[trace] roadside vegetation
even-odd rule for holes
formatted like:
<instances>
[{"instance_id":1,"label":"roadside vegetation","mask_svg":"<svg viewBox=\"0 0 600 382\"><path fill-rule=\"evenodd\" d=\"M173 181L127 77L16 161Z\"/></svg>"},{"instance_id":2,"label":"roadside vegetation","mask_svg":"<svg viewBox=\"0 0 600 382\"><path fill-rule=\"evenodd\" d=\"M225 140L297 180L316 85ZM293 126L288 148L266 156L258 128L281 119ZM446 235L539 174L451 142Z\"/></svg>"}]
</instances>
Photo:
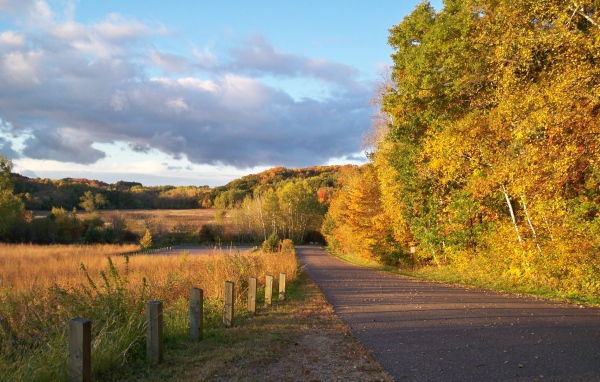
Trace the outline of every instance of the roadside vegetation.
<instances>
[{"instance_id":1,"label":"roadside vegetation","mask_svg":"<svg viewBox=\"0 0 600 382\"><path fill-rule=\"evenodd\" d=\"M394 49L392 69L375 98L381 112L371 132L371 163L360 168L349 169L340 176L340 186L332 199L322 230L333 250L406 270L415 269L416 275L542 293L555 297L597 302L600 297L600 147L600 10L596 1L545 1L505 2L473 0L448 2L437 12L425 1L400 23L390 29L389 44Z\"/></svg>"},{"instance_id":2,"label":"roadside vegetation","mask_svg":"<svg viewBox=\"0 0 600 382\"><path fill-rule=\"evenodd\" d=\"M97 380L105 380L106 376L127 365L142 371L145 367L145 303L151 300L162 300L165 307L165 347L178 346L189 338L189 290L193 285L204 289L205 306L204 317L206 337L221 336L223 283L227 280L234 281L236 290L236 314L242 318L245 314L245 295L249 276L257 277L263 288L266 274L285 273L292 284L297 274L298 266L294 251L265 253L238 253L234 250L217 252L207 256L188 256L185 252L177 256L146 255L126 256L132 248L127 246L62 246L2 245L0 263L0 360L2 372L0 380L13 381L47 381L66 380L67 329L68 321L77 316L92 320L92 343L93 373Z\"/></svg>"}]
</instances>

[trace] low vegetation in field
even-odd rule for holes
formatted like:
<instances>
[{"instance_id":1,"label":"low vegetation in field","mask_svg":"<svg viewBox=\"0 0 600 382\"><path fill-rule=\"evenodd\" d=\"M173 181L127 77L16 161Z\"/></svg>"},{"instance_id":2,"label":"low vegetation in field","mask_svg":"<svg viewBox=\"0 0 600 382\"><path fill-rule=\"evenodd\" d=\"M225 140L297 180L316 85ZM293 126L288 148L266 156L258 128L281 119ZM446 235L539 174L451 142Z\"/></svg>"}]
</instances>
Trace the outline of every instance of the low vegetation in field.
<instances>
[{"instance_id":1,"label":"low vegetation in field","mask_svg":"<svg viewBox=\"0 0 600 382\"><path fill-rule=\"evenodd\" d=\"M66 329L69 320L77 316L92 320L92 342L93 374L99 379L125 364L135 363L144 358L145 303L150 300L162 300L165 307L165 340L166 344L180 341L188 337L189 319L189 291L192 285L204 289L206 335L221 325L223 284L225 280L235 281L237 312L244 312L244 295L249 276L257 277L263 288L265 275L285 273L290 282L296 278L297 262L294 251L269 253L216 252L206 256L191 256L185 253L173 256L151 255L121 256L133 248L125 246L65 246L1 245L0 251L3 255L0 262L0 367L3 371L0 380L13 381L45 381L66 380ZM23 272L20 278L15 272L15 268Z\"/></svg>"}]
</instances>

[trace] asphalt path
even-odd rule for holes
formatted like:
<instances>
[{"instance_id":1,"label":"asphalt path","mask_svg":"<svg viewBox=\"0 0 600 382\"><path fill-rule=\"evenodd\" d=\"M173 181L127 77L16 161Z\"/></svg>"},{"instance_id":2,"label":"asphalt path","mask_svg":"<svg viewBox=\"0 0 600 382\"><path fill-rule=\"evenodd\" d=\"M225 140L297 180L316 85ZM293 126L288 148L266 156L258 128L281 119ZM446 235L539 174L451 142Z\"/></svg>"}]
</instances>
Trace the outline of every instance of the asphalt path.
<instances>
[{"instance_id":1,"label":"asphalt path","mask_svg":"<svg viewBox=\"0 0 600 382\"><path fill-rule=\"evenodd\" d=\"M321 288L339 316L365 348L372 351L375 359L398 381L583 381L587 382L600 381L600 309L579 307L572 305L416 280L349 264L327 254L319 247L297 247L298 255L307 273Z\"/></svg>"},{"instance_id":2,"label":"asphalt path","mask_svg":"<svg viewBox=\"0 0 600 382\"><path fill-rule=\"evenodd\" d=\"M181 246L177 247L173 247L172 249L162 250L155 254L160 255L179 255L186 251L188 255L210 255L216 253L214 252L221 253L234 254L238 252L242 253L251 251L256 247L249 246L228 246L224 247L212 246Z\"/></svg>"}]
</instances>

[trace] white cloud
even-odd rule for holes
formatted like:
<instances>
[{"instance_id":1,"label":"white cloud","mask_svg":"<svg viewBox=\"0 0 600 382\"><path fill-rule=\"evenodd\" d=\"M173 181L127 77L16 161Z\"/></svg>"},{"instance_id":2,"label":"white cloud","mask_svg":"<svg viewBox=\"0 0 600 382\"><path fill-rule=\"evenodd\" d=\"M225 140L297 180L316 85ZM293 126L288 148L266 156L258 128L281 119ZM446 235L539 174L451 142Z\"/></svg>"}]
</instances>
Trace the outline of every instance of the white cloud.
<instances>
[{"instance_id":1,"label":"white cloud","mask_svg":"<svg viewBox=\"0 0 600 382\"><path fill-rule=\"evenodd\" d=\"M37 75L37 71L42 59L43 55L42 51L32 51L24 53L19 51L15 51L4 55L1 60L1 76L3 80L9 83L20 85L39 84L40 81Z\"/></svg>"},{"instance_id":2,"label":"white cloud","mask_svg":"<svg viewBox=\"0 0 600 382\"><path fill-rule=\"evenodd\" d=\"M164 78L153 78L149 81L156 83L161 84L167 87L174 87L189 90L196 90L212 92L216 92L218 89L218 85L213 81L207 80L203 80L198 78L192 77L185 77L181 78L174 79Z\"/></svg>"},{"instance_id":3,"label":"white cloud","mask_svg":"<svg viewBox=\"0 0 600 382\"><path fill-rule=\"evenodd\" d=\"M134 19L128 19L118 14L109 14L104 22L97 24L92 27L93 31L104 39L113 41L126 40L131 40L158 35L165 35L170 33L168 29L163 26L156 28L150 27Z\"/></svg>"},{"instance_id":4,"label":"white cloud","mask_svg":"<svg viewBox=\"0 0 600 382\"><path fill-rule=\"evenodd\" d=\"M47 24L51 22L53 17L53 13L49 5L45 1L41 0L37 0L32 2L29 6L28 13L30 23L38 26Z\"/></svg>"},{"instance_id":5,"label":"white cloud","mask_svg":"<svg viewBox=\"0 0 600 382\"><path fill-rule=\"evenodd\" d=\"M51 27L48 31L51 35L59 39L64 40L78 40L82 38L86 35L86 28L84 25L74 22L70 21L64 23L58 24Z\"/></svg>"},{"instance_id":6,"label":"white cloud","mask_svg":"<svg viewBox=\"0 0 600 382\"><path fill-rule=\"evenodd\" d=\"M21 33L9 30L4 32L0 34L0 44L5 45L7 45L15 47L19 47L24 46L26 41L25 36Z\"/></svg>"},{"instance_id":7,"label":"white cloud","mask_svg":"<svg viewBox=\"0 0 600 382\"><path fill-rule=\"evenodd\" d=\"M244 169L277 165L299 167L325 163L330 158L347 156L357 151L362 134L368 127L370 89L361 82L354 68L334 62L282 52L259 35L252 36L231 49L216 50L193 51L175 54L159 50L152 43L151 37L168 35L169 31L161 26L151 26L117 15L109 15L99 24L85 25L73 20L52 22L53 13L44 11L44 2L39 2L37 16L47 19L49 24L14 31L15 35L1 34L0 40L23 41L35 38L35 48L24 44L0 55L0 118L11 126L9 133L21 140L22 156L39 160L54 160L92 166L106 162L111 150L102 145L125 141L128 153L143 155L160 153L168 158L186 158L192 164L226 165ZM272 80L278 78L319 87L321 91L318 96L309 93L304 97L293 97ZM6 141L0 144L14 151L15 146ZM40 169L31 167L31 171L38 173Z\"/></svg>"},{"instance_id":8,"label":"white cloud","mask_svg":"<svg viewBox=\"0 0 600 382\"><path fill-rule=\"evenodd\" d=\"M185 101L182 97L177 98L173 99L168 99L166 103L167 106L171 109L177 113L180 113L188 110L189 108Z\"/></svg>"},{"instance_id":9,"label":"white cloud","mask_svg":"<svg viewBox=\"0 0 600 382\"><path fill-rule=\"evenodd\" d=\"M178 72L180 73L189 72L191 69L189 62L186 58L178 55L166 53L158 51L152 51L149 55L149 59L152 64L157 66L167 72Z\"/></svg>"}]
</instances>

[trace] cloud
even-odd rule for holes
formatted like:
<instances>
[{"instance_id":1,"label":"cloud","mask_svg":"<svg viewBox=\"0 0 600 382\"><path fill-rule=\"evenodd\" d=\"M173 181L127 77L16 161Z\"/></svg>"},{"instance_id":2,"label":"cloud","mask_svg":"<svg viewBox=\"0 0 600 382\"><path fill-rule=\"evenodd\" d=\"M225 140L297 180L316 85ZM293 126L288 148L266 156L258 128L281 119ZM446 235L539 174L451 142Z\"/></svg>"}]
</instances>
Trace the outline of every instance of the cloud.
<instances>
[{"instance_id":1,"label":"cloud","mask_svg":"<svg viewBox=\"0 0 600 382\"><path fill-rule=\"evenodd\" d=\"M9 82L19 87L25 85L39 84L40 81L37 75L37 72L42 60L43 53L40 51L33 51L25 52L13 51L4 55L0 61L0 77Z\"/></svg>"},{"instance_id":2,"label":"cloud","mask_svg":"<svg viewBox=\"0 0 600 382\"><path fill-rule=\"evenodd\" d=\"M232 48L228 51L229 59L219 64L212 53L206 52L202 54L196 52L196 56L199 60L198 65L203 69L222 72L237 72L252 76L257 75L268 75L289 78L306 77L337 85L355 90L364 86L357 82L358 70L350 66L321 59L305 57L282 52L272 45L260 34L254 34L243 41L237 46Z\"/></svg>"},{"instance_id":3,"label":"cloud","mask_svg":"<svg viewBox=\"0 0 600 382\"><path fill-rule=\"evenodd\" d=\"M361 80L359 72L353 67L316 58L294 55L279 50L258 34L237 42L233 47L212 47L200 53L196 48L187 55L160 51L151 43L154 36L170 36L170 31L162 26L149 26L135 20L112 14L97 24L84 25L72 20L56 22L57 14L43 9L45 1L29 2L22 12L33 9L48 23L0 34L0 119L7 122L12 134L24 141L22 155L31 158L85 164L94 163L108 155L93 145L124 142L132 152L147 153L158 150L176 159L185 158L194 164L228 165L243 168L280 165L299 167L325 163L330 158L340 158L356 152L363 132L369 125L371 88ZM314 81L322 91L318 96L292 97L290 93L267 79L283 78L301 82ZM0 0L0 9L18 9L17 2ZM35 39L36 45L25 44L30 39ZM1 147L12 147L6 142L0 142Z\"/></svg>"},{"instance_id":4,"label":"cloud","mask_svg":"<svg viewBox=\"0 0 600 382\"><path fill-rule=\"evenodd\" d=\"M92 147L93 141L85 136L82 136L80 131L76 131L72 129L66 128L55 130L37 130L34 135L25 141L26 148L23 150L23 154L30 158L37 159L51 159L63 162L70 162L84 164L91 164L105 157L104 153Z\"/></svg>"},{"instance_id":5,"label":"cloud","mask_svg":"<svg viewBox=\"0 0 600 382\"><path fill-rule=\"evenodd\" d=\"M4 32L0 33L0 45L3 45L16 46L16 47L25 45L25 37L23 34L13 31L8 30Z\"/></svg>"},{"instance_id":6,"label":"cloud","mask_svg":"<svg viewBox=\"0 0 600 382\"><path fill-rule=\"evenodd\" d=\"M11 141L7 140L6 138L0 137L0 154L1 154L5 157L12 159L17 159L21 156L13 149Z\"/></svg>"}]
</instances>

